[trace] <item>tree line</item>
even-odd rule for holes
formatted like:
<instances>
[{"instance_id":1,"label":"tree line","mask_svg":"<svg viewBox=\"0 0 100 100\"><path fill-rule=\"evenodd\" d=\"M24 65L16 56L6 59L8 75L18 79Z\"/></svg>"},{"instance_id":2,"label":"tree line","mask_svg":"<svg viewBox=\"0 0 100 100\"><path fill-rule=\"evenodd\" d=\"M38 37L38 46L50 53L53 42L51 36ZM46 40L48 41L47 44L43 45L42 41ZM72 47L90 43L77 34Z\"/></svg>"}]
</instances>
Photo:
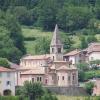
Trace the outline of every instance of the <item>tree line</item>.
<instances>
[{"instance_id":1,"label":"tree line","mask_svg":"<svg viewBox=\"0 0 100 100\"><path fill-rule=\"evenodd\" d=\"M57 23L61 29L67 32L74 33L73 31L82 30L83 33L85 34L82 29L86 29L85 30L88 34L88 29L95 28L97 28L100 20L100 10L99 5L100 7L100 1L98 0L9 0L3 1L5 0L0 0L0 8L5 11L7 11L13 14L20 23L26 25L31 25L41 27L45 30L51 30L53 29L55 24ZM97 25L94 25L94 22L95 20ZM94 29L93 31L95 31ZM97 29L96 31L98 31Z\"/></svg>"},{"instance_id":2,"label":"tree line","mask_svg":"<svg viewBox=\"0 0 100 100\"><path fill-rule=\"evenodd\" d=\"M31 26L35 27L39 27L43 29L43 30L50 31L54 29L55 24L58 24L61 30L66 32L66 35L78 35L76 34L84 35L88 35L89 38L84 38L84 36L83 36L79 39L82 41L81 46L83 46L79 48L85 48L87 44L85 43L89 43L92 41L97 41L94 36L95 34L99 34L100 32L100 0L0 0L0 36L1 40L0 45L0 57L5 57L9 59L10 61L14 62L18 62L18 59L21 58L22 55L26 53L26 52L23 41L24 40L22 34L21 29L21 25ZM64 48L70 49L71 47L72 41L69 41L72 39L66 38L64 42L65 44ZM42 51L44 52L48 52L48 48L47 47L47 51ZM39 52L41 51L40 49Z\"/></svg>"},{"instance_id":3,"label":"tree line","mask_svg":"<svg viewBox=\"0 0 100 100\"><path fill-rule=\"evenodd\" d=\"M16 20L14 16L8 13L6 13L0 10L0 57L5 58L6 58L11 61L15 63L18 63L20 58L23 54L25 54L26 51L25 50L23 41L23 37L21 33L21 28L19 24Z\"/></svg>"}]
</instances>

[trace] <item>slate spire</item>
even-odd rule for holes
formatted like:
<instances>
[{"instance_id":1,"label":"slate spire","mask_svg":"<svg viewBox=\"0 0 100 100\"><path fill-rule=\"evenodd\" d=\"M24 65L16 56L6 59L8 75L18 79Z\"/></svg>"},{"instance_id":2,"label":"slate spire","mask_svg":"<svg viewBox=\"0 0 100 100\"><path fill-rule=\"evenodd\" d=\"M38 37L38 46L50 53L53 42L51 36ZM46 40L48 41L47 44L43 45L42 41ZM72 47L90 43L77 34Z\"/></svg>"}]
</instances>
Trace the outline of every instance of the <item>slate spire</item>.
<instances>
[{"instance_id":1,"label":"slate spire","mask_svg":"<svg viewBox=\"0 0 100 100\"><path fill-rule=\"evenodd\" d=\"M55 28L51 42L51 46L58 45L63 45L60 39L59 32L58 25L56 24Z\"/></svg>"}]
</instances>

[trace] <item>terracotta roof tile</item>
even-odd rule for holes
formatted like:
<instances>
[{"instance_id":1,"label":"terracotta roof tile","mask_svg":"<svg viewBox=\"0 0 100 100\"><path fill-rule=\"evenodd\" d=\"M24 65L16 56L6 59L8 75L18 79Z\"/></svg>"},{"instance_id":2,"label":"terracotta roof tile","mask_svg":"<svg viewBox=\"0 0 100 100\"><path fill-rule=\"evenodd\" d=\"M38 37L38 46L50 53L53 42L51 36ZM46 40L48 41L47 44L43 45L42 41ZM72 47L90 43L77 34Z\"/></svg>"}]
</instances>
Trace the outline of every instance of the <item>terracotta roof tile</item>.
<instances>
[{"instance_id":1,"label":"terracotta roof tile","mask_svg":"<svg viewBox=\"0 0 100 100\"><path fill-rule=\"evenodd\" d=\"M0 72L9 72L14 71L14 70L3 67L0 66Z\"/></svg>"},{"instance_id":2,"label":"terracotta roof tile","mask_svg":"<svg viewBox=\"0 0 100 100\"><path fill-rule=\"evenodd\" d=\"M60 67L56 70L70 70L77 69L77 68L73 66L69 67L65 65L64 65Z\"/></svg>"},{"instance_id":3,"label":"terracotta roof tile","mask_svg":"<svg viewBox=\"0 0 100 100\"><path fill-rule=\"evenodd\" d=\"M88 50L87 48L88 53L95 52L100 52L100 43L93 43L89 44Z\"/></svg>"},{"instance_id":4,"label":"terracotta roof tile","mask_svg":"<svg viewBox=\"0 0 100 100\"><path fill-rule=\"evenodd\" d=\"M26 59L30 60L31 59L37 60L41 59L39 60L44 59L48 59L50 56L50 54L46 54L42 55L27 55L22 58L22 59Z\"/></svg>"},{"instance_id":5,"label":"terracotta roof tile","mask_svg":"<svg viewBox=\"0 0 100 100\"><path fill-rule=\"evenodd\" d=\"M34 74L32 75L37 74L44 74L46 73L42 70L36 69L30 69L32 70L25 71L20 74Z\"/></svg>"},{"instance_id":6,"label":"terracotta roof tile","mask_svg":"<svg viewBox=\"0 0 100 100\"><path fill-rule=\"evenodd\" d=\"M81 52L82 51L75 49L77 50L74 50L64 55L65 56L72 56L77 54Z\"/></svg>"}]
</instances>

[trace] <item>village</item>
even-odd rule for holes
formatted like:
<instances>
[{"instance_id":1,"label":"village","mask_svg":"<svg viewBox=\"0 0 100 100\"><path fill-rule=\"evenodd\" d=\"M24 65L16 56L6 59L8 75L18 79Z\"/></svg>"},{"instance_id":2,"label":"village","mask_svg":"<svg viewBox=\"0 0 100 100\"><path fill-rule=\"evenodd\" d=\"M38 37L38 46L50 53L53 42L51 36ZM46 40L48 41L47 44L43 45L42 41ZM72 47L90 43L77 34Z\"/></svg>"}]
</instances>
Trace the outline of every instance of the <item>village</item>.
<instances>
[{"instance_id":1,"label":"village","mask_svg":"<svg viewBox=\"0 0 100 100\"><path fill-rule=\"evenodd\" d=\"M56 24L50 46L50 54L38 55L33 55L27 54L23 56L20 60L20 64L19 65L12 63L10 63L10 69L6 68L5 68L2 66L0 66L0 95L9 95L9 92L11 95L15 95L15 87L19 86L23 86L25 81L32 81L33 83L38 82L39 82L44 86L51 87L55 87L57 88L62 87L69 88L69 89L73 87L79 89L77 88L82 87L80 84L79 80L78 69L77 64L81 62L85 62L89 64L90 64L90 61L93 61L100 60L100 43L98 42L88 44L88 48L82 50L76 49L67 53L64 53L63 48L63 44L61 40L59 32L58 25ZM98 77L94 77L90 80L87 80L93 82L94 84L92 95L93 96L99 96L100 94L100 78ZM96 66L98 70L100 70L100 66L98 63ZM94 66L90 65L89 65L90 69Z\"/></svg>"}]
</instances>

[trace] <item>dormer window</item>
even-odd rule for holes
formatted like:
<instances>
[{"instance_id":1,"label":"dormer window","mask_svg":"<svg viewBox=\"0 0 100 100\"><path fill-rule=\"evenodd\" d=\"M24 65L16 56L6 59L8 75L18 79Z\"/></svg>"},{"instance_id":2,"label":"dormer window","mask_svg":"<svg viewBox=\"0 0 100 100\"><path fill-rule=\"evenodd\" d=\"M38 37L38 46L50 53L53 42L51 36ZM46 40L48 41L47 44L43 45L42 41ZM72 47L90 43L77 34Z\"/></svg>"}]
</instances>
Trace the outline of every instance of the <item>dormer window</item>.
<instances>
[{"instance_id":1,"label":"dormer window","mask_svg":"<svg viewBox=\"0 0 100 100\"><path fill-rule=\"evenodd\" d=\"M58 48L58 53L61 53L61 48Z\"/></svg>"}]
</instances>

